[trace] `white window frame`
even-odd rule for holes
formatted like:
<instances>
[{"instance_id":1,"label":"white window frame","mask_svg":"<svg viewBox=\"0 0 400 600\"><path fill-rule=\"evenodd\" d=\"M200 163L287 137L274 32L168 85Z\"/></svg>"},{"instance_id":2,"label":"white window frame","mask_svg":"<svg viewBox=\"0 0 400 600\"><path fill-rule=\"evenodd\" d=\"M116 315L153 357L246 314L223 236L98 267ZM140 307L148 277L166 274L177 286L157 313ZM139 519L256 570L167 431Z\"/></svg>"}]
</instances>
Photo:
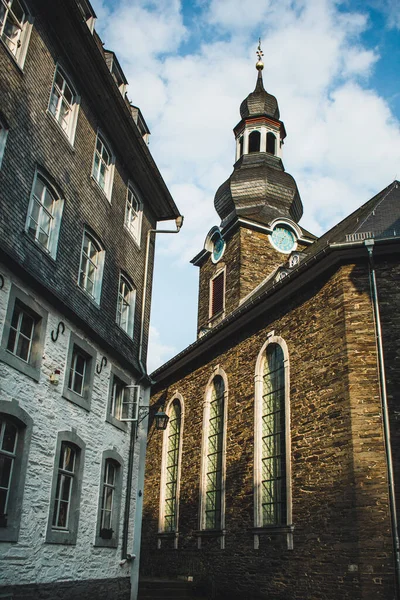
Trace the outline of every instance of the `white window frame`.
<instances>
[{"instance_id":1,"label":"white window frame","mask_svg":"<svg viewBox=\"0 0 400 600\"><path fill-rule=\"evenodd\" d=\"M107 140L102 132L98 130L96 137L95 145L92 164L92 170L91 175L96 184L105 195L110 202L111 202L115 162L115 157ZM100 174L101 172L100 165L105 163L103 159L103 147L110 158L110 162L105 166L104 187L100 184ZM98 157L99 163L99 167L96 174L95 172L96 164L96 156ZM101 143L101 152L97 149L98 141Z\"/></svg>"},{"instance_id":2,"label":"white window frame","mask_svg":"<svg viewBox=\"0 0 400 600\"><path fill-rule=\"evenodd\" d=\"M275 335L275 332L271 332L268 336L259 353L256 361L255 374L255 399L254 424L254 527L259 530L263 529L267 532L273 529L281 529L287 533L287 545L288 549L293 549L292 501L291 465L290 408L290 368L288 347L285 341L282 337ZM263 400L263 386L264 366L267 348L271 344L278 344L282 349L284 358L285 382L285 442L286 446L285 450L286 454L286 524L282 525L263 528L262 501L261 487L262 477L262 422ZM254 548L259 549L259 533L254 532Z\"/></svg>"},{"instance_id":3,"label":"white window frame","mask_svg":"<svg viewBox=\"0 0 400 600\"><path fill-rule=\"evenodd\" d=\"M49 115L54 119L62 132L68 139L72 146L74 144L77 121L79 109L80 98L76 92L76 90L65 70L60 64L57 64L55 69L52 86L49 99L48 110ZM68 105L70 108L67 126L65 129L62 125L60 117L63 103ZM53 93L56 87L58 88L60 94L55 107L55 113L52 109L52 101ZM67 85L72 95L72 100L70 104L65 97L65 88ZM58 72L63 79L63 85L61 90L56 82Z\"/></svg>"},{"instance_id":4,"label":"white window frame","mask_svg":"<svg viewBox=\"0 0 400 600\"><path fill-rule=\"evenodd\" d=\"M96 237L92 233L85 229L84 230L82 241L78 281L78 287L94 302L98 305L100 304L103 274L104 269L105 251L102 245ZM84 281L86 282L88 278L88 272L89 262L95 266L95 276L93 282L93 293L89 292L87 289L86 283L81 286L81 273L84 273ZM84 247L85 237L89 237L90 244L93 244L97 249L97 262L95 263L86 252L84 254ZM83 269L84 260L86 261Z\"/></svg>"},{"instance_id":5,"label":"white window frame","mask_svg":"<svg viewBox=\"0 0 400 600\"><path fill-rule=\"evenodd\" d=\"M0 169L2 164L2 163L6 145L9 128L6 124L4 120L0 116Z\"/></svg>"},{"instance_id":6,"label":"white window frame","mask_svg":"<svg viewBox=\"0 0 400 600\"><path fill-rule=\"evenodd\" d=\"M118 289L116 320L117 325L131 338L133 338L136 297L136 289L128 278L124 274L120 273ZM128 306L126 322L124 327L122 323L122 309L125 305ZM129 291L126 295L121 294L121 286L125 286ZM126 299L127 295L129 299Z\"/></svg>"},{"instance_id":7,"label":"white window frame","mask_svg":"<svg viewBox=\"0 0 400 600\"><path fill-rule=\"evenodd\" d=\"M228 403L229 392L227 374L218 364L214 369L207 383L204 398L203 425L200 478L199 495L199 526L200 534L198 538L198 548L201 548L201 531L210 532L205 527L206 485L208 449L210 409L213 385L213 382L216 376L220 376L224 384L223 436L222 445L221 488L221 523L220 546L223 550L225 546L225 507L226 485L226 458Z\"/></svg>"},{"instance_id":8,"label":"white window frame","mask_svg":"<svg viewBox=\"0 0 400 600\"><path fill-rule=\"evenodd\" d=\"M184 428L185 412L183 396L179 393L175 392L165 408L166 415L170 415L172 407L175 402L179 402L180 408L180 424L179 441L176 488L176 501L175 530L165 532L165 503L166 495L167 473L168 446L169 440L169 422L166 430L163 433L161 469L160 494L159 517L159 523L158 532L162 534L174 535L174 548L178 549L179 519L180 485L181 481L182 450L183 446L183 434ZM161 545L159 540L159 546Z\"/></svg>"},{"instance_id":9,"label":"white window frame","mask_svg":"<svg viewBox=\"0 0 400 600\"><path fill-rule=\"evenodd\" d=\"M143 212L143 204L138 193L131 182L129 182L127 188L126 202L124 223L125 227L139 247L140 247ZM133 209L132 203L130 197L131 194L137 203L137 210Z\"/></svg>"},{"instance_id":10,"label":"white window frame","mask_svg":"<svg viewBox=\"0 0 400 600\"><path fill-rule=\"evenodd\" d=\"M120 513L122 496L123 478L123 458L114 450L104 450L102 458L99 491L98 506L95 539L95 546L116 548L118 545L118 541L120 526ZM110 484L106 482L107 467L110 463L114 466L114 482L112 487L113 491L112 498L112 505L110 517L110 527L105 529L111 530L111 537L101 536L102 525L104 525L103 519L104 511L104 505L103 501L105 488L111 488Z\"/></svg>"},{"instance_id":11,"label":"white window frame","mask_svg":"<svg viewBox=\"0 0 400 600\"><path fill-rule=\"evenodd\" d=\"M20 0L0 0L0 4L5 9L4 20L0 26L0 39L21 69L23 69L25 61L31 33L33 21L31 16L24 1ZM23 20L20 22L18 27L19 31L19 35L16 44L15 50L11 48L3 38L5 24L7 23L9 19L17 21L12 9L13 5L16 1L19 3L24 12Z\"/></svg>"},{"instance_id":12,"label":"white window frame","mask_svg":"<svg viewBox=\"0 0 400 600\"><path fill-rule=\"evenodd\" d=\"M36 171L34 177L26 219L25 230L27 234L45 253L49 255L55 260L57 255L58 242L64 204L64 201L59 193L42 172ZM40 229L41 214L50 214L51 219L48 237L48 242L47 246L41 243L38 237L39 227ZM34 238L30 233L30 222L35 204L40 204L38 222ZM53 210L51 214L43 205L43 195L47 190L53 199ZM39 178L44 186L41 198L39 198L35 195L36 185Z\"/></svg>"}]
</instances>

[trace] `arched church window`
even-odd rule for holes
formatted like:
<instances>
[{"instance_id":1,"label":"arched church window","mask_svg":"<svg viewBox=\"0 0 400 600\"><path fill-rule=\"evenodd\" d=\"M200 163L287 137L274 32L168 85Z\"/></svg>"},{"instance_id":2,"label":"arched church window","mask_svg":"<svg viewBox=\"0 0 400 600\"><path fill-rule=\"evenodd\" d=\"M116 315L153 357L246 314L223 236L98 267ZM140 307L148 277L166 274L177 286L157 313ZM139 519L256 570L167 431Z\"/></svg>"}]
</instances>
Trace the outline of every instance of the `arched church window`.
<instances>
[{"instance_id":1,"label":"arched church window","mask_svg":"<svg viewBox=\"0 0 400 600\"><path fill-rule=\"evenodd\" d=\"M182 413L182 397L178 394L170 403L166 411L169 416L168 426L164 434L162 489L160 523L160 530L164 532L176 532L178 528L178 507L180 470L182 427L183 416Z\"/></svg>"},{"instance_id":2,"label":"arched church window","mask_svg":"<svg viewBox=\"0 0 400 600\"><path fill-rule=\"evenodd\" d=\"M224 469L224 451L225 417L226 408L225 404L226 390L225 382L222 376L217 374L213 378L207 389L204 420L205 420L205 432L203 440L203 456L202 479L201 518L200 529L207 530L219 530L223 528L223 505Z\"/></svg>"},{"instance_id":3,"label":"arched church window","mask_svg":"<svg viewBox=\"0 0 400 600\"><path fill-rule=\"evenodd\" d=\"M261 350L257 361L255 382L256 386L255 405L256 414L255 423L255 480L254 484L256 509L255 516L255 527L283 526L291 524L290 477L290 440L288 428L289 418L289 362L286 343L281 337L271 336Z\"/></svg>"},{"instance_id":4,"label":"arched church window","mask_svg":"<svg viewBox=\"0 0 400 600\"><path fill-rule=\"evenodd\" d=\"M267 144L266 149L267 153L269 153L275 155L276 153L276 137L273 133L269 132L267 134Z\"/></svg>"},{"instance_id":5,"label":"arched church window","mask_svg":"<svg viewBox=\"0 0 400 600\"><path fill-rule=\"evenodd\" d=\"M248 149L249 147L249 153L258 152L260 152L260 146L261 136L260 131L252 131L249 136L249 144Z\"/></svg>"}]
</instances>

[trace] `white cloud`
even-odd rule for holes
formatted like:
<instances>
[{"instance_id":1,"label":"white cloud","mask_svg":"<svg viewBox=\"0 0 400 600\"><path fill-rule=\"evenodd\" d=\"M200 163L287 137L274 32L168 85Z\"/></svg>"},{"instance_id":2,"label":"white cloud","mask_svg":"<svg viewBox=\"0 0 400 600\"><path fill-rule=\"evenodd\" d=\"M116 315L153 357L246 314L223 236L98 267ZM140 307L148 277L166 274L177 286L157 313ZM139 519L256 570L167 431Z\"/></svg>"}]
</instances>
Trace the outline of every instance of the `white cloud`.
<instances>
[{"instance_id":1,"label":"white cloud","mask_svg":"<svg viewBox=\"0 0 400 600\"><path fill-rule=\"evenodd\" d=\"M169 358L175 354L176 350L174 346L165 344L161 341L159 331L154 327L150 325L149 336L149 344L147 366L148 372L150 373L155 370L158 366L162 364Z\"/></svg>"},{"instance_id":2,"label":"white cloud","mask_svg":"<svg viewBox=\"0 0 400 600\"><path fill-rule=\"evenodd\" d=\"M193 38L189 21L184 23L179 2L163 0L156 3L122 0L111 10L97 0L94 8L108 15L100 31L108 47L116 51L130 83L129 95L134 103L140 106L152 132L150 149L185 219L180 235L162 236L157 240L158 260L165 264L165 271L179 265L181 285L185 285L183 262L189 260L202 249L209 227L220 222L212 205L217 187L231 174L234 160L234 140L232 129L240 119L239 108L241 102L254 88L256 77L255 65L257 38L261 36L265 58L264 82L266 89L277 96L288 135L284 148L284 166L296 178L304 205L303 226L318 234L334 224L400 175L400 127L385 100L374 89L368 89L368 78L379 65L378 51L364 46L362 35L371 24L366 7L362 12L347 10L335 0L248 0L211 0L197 18ZM161 349L169 346L170 340L164 340L164 316L153 315ZM178 53L183 42L185 49L200 35L204 41L183 56ZM396 7L387 0L385 10L391 8L391 21L396 22ZM191 341L183 335L182 340L172 342L178 347ZM177 333L191 329L184 326L184 315L179 314L182 325ZM166 355L166 351L155 352L161 361ZM193 289L193 303L197 302L197 289Z\"/></svg>"}]
</instances>

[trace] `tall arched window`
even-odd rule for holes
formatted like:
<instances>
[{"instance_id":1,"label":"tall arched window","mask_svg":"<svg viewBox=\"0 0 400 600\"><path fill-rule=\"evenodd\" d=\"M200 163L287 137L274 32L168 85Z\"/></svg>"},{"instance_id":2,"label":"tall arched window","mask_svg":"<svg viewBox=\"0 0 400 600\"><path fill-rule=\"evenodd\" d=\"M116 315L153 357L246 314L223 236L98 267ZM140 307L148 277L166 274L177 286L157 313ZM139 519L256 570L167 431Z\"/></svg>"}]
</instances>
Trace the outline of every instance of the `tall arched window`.
<instances>
[{"instance_id":1,"label":"tall arched window","mask_svg":"<svg viewBox=\"0 0 400 600\"><path fill-rule=\"evenodd\" d=\"M287 347L282 338L271 336L260 352L256 365L255 433L255 526L259 528L274 526L282 526L291 525L290 478L289 417L289 371Z\"/></svg>"},{"instance_id":2,"label":"tall arched window","mask_svg":"<svg viewBox=\"0 0 400 600\"><path fill-rule=\"evenodd\" d=\"M227 397L227 381L225 373L219 367L214 373L207 386L204 413L201 487L200 489L201 497L200 530L215 530L220 531L224 529L225 481L225 460ZM221 546L224 541L221 537Z\"/></svg>"},{"instance_id":3,"label":"tall arched window","mask_svg":"<svg viewBox=\"0 0 400 600\"><path fill-rule=\"evenodd\" d=\"M267 153L270 153L274 155L276 154L276 137L273 133L269 132L267 134L267 142L266 149Z\"/></svg>"},{"instance_id":4,"label":"tall arched window","mask_svg":"<svg viewBox=\"0 0 400 600\"><path fill-rule=\"evenodd\" d=\"M252 131L249 136L248 143L248 152L251 153L256 152L260 152L260 148L261 136L260 131L255 130L257 131Z\"/></svg>"},{"instance_id":5,"label":"tall arched window","mask_svg":"<svg viewBox=\"0 0 400 600\"><path fill-rule=\"evenodd\" d=\"M180 394L176 394L167 407L166 411L169 417L168 427L164 433L162 468L161 495L160 502L160 525L159 530L163 533L174 533L178 532L179 500L180 468L182 447L183 415L183 399Z\"/></svg>"}]
</instances>

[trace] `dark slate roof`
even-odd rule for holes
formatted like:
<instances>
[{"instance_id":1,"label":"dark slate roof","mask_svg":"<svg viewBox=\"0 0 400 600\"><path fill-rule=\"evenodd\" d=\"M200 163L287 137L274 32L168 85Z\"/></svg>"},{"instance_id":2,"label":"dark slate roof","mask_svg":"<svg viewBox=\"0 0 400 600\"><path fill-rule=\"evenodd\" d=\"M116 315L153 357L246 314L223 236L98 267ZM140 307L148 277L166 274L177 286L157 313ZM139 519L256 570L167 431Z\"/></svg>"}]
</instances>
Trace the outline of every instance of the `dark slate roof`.
<instances>
[{"instance_id":1,"label":"dark slate roof","mask_svg":"<svg viewBox=\"0 0 400 600\"><path fill-rule=\"evenodd\" d=\"M263 71L259 70L255 90L247 96L247 98L241 103L240 112L242 119L254 116L264 115L279 120L280 116L278 105L276 98L265 90L263 85L262 72Z\"/></svg>"},{"instance_id":2,"label":"dark slate roof","mask_svg":"<svg viewBox=\"0 0 400 600\"><path fill-rule=\"evenodd\" d=\"M233 173L217 190L214 201L215 208L222 221L222 226L234 216L246 217L263 224L268 224L274 219L280 217L286 217L296 222L300 221L303 211L302 204L296 183L292 176L284 171L284 167L280 158L267 153L253 153L242 156L235 164Z\"/></svg>"}]
</instances>

